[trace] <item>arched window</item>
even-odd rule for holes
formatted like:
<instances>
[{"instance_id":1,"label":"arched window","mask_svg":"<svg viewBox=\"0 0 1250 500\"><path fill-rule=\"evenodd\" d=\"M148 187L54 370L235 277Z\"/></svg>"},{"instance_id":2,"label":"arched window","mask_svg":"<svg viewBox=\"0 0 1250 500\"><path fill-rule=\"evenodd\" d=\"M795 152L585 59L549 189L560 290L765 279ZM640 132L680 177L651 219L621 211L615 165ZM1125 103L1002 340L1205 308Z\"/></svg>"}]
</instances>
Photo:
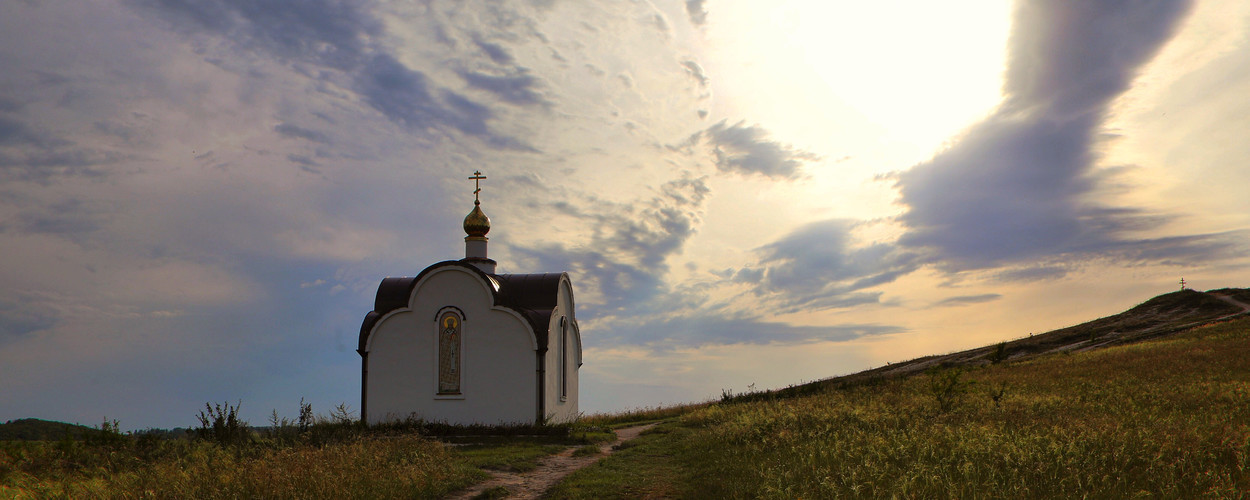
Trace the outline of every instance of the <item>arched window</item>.
<instances>
[{"instance_id":1,"label":"arched window","mask_svg":"<svg viewBox=\"0 0 1250 500\"><path fill-rule=\"evenodd\" d=\"M463 317L456 310L447 310L438 315L438 394L460 394L462 363L461 357L462 347Z\"/></svg>"},{"instance_id":2,"label":"arched window","mask_svg":"<svg viewBox=\"0 0 1250 500\"><path fill-rule=\"evenodd\" d=\"M562 401L567 400L568 392L568 380L567 376L568 358L568 332L567 317L561 317L560 326L560 365L559 372L561 389L560 392L560 398Z\"/></svg>"}]
</instances>

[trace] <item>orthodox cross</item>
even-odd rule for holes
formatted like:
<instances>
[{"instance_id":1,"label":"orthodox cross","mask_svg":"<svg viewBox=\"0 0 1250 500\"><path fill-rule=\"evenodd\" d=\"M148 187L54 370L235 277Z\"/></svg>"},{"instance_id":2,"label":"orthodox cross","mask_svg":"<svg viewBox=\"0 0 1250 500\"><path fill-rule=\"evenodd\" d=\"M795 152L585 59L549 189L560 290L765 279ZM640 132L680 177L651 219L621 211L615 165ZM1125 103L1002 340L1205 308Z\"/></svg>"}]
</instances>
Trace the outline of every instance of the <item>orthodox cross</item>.
<instances>
[{"instance_id":1,"label":"orthodox cross","mask_svg":"<svg viewBox=\"0 0 1250 500\"><path fill-rule=\"evenodd\" d=\"M479 170L474 172L474 176L467 178L471 180L475 180L475 206L480 204L479 196L480 190L480 180L486 179Z\"/></svg>"},{"instance_id":2,"label":"orthodox cross","mask_svg":"<svg viewBox=\"0 0 1250 500\"><path fill-rule=\"evenodd\" d=\"M1186 289L1185 288L1186 283L1187 283L1185 279L1182 277L1180 281L1181 289L1182 290Z\"/></svg>"}]
</instances>

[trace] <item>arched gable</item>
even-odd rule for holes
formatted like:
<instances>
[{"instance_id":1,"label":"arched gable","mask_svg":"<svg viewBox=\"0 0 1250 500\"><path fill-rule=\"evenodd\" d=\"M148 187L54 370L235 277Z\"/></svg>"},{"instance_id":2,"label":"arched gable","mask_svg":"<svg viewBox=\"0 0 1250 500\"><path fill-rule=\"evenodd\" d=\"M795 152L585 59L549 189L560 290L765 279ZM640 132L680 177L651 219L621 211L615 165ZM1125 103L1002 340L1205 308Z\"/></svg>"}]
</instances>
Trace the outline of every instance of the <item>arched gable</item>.
<instances>
[{"instance_id":1,"label":"arched gable","mask_svg":"<svg viewBox=\"0 0 1250 500\"><path fill-rule=\"evenodd\" d=\"M399 277L385 278L379 287L375 302L375 309L367 314L362 324L358 346L358 352L363 356L370 351L371 336L378 326L390 317L398 313L411 311L418 292L424 284L439 273L448 272L461 272L473 278L480 286L485 298L489 300L491 310L496 310L513 316L526 328L533 350L545 349L546 327L536 328L535 321L541 319L531 310L508 303L509 296L525 295L523 290L516 290L510 295L500 293L503 286L500 279L511 275L492 276L469 264L459 261L444 261L428 267L415 277ZM521 289L522 285L507 288Z\"/></svg>"},{"instance_id":2,"label":"arched gable","mask_svg":"<svg viewBox=\"0 0 1250 500\"><path fill-rule=\"evenodd\" d=\"M496 278L481 271L474 266L468 265L456 265L454 266L443 266L436 269L428 269L417 277L410 293L410 300L415 301L427 283L441 274L451 272L460 273L470 276L479 285L482 296L483 303L490 305L489 310L501 312L514 318L523 328L527 333L531 349L539 349L538 338L531 323L523 314L499 302L500 283ZM410 303L409 308L415 307L416 303Z\"/></svg>"},{"instance_id":3,"label":"arched gable","mask_svg":"<svg viewBox=\"0 0 1250 500\"><path fill-rule=\"evenodd\" d=\"M576 347L575 352L576 365L580 367L582 364L582 343L580 335L580 329L575 314L576 310L574 300L574 296L571 281L567 273L561 273L561 279L559 284L560 306L569 319L570 330Z\"/></svg>"},{"instance_id":4,"label":"arched gable","mask_svg":"<svg viewBox=\"0 0 1250 500\"><path fill-rule=\"evenodd\" d=\"M366 314L360 331L357 351L363 356L369 350L369 339L377 324L399 309L410 309L415 290L433 274L453 270L464 272L475 278L486 292L490 294L493 307L516 315L529 325L535 349L544 352L548 343L549 327L553 311L562 300L568 302L563 310L575 321L572 288L568 273L518 274L491 275L464 261L444 261L429 266L415 277L389 277L382 280L375 298L374 310ZM578 333L579 357L581 341Z\"/></svg>"}]
</instances>

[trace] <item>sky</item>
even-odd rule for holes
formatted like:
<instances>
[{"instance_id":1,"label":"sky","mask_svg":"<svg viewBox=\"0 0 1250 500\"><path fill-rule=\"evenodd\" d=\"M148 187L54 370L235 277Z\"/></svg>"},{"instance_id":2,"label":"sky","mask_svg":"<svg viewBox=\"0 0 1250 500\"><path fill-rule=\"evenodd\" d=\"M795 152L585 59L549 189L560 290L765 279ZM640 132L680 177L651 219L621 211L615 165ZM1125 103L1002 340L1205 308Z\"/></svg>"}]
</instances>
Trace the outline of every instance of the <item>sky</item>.
<instances>
[{"instance_id":1,"label":"sky","mask_svg":"<svg viewBox=\"0 0 1250 500\"><path fill-rule=\"evenodd\" d=\"M189 427L205 402L241 402L241 417L262 425L272 411L293 418L303 397L321 414L341 403L360 409L359 329L382 277L414 275L433 262L464 257L462 219L472 208L472 171L482 170L482 209L491 217L490 252L501 273L570 272L584 344L580 405L589 414L713 399L723 391L761 390L850 373L891 362L986 345L1114 314L1186 282L1198 289L1250 286L1250 139L1250 4L1236 1L801 1L696 0L467 2L171 0L18 0L0 3L0 421L31 417L88 424L117 419L123 429Z\"/></svg>"}]
</instances>

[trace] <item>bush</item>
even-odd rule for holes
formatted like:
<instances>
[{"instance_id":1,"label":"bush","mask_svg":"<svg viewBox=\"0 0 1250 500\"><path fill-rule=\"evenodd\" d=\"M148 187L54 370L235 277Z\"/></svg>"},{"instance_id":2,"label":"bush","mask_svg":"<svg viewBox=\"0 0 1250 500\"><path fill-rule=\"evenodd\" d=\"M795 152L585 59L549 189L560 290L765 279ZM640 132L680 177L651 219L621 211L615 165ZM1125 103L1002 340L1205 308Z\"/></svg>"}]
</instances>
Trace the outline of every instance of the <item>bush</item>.
<instances>
[{"instance_id":1,"label":"bush","mask_svg":"<svg viewBox=\"0 0 1250 500\"><path fill-rule=\"evenodd\" d=\"M202 439L216 442L223 445L239 444L251 441L251 433L248 427L248 422L238 419L238 411L242 401L233 406L228 403L218 404L205 403L205 408L196 416L201 425L196 430L196 435Z\"/></svg>"},{"instance_id":2,"label":"bush","mask_svg":"<svg viewBox=\"0 0 1250 500\"><path fill-rule=\"evenodd\" d=\"M994 351L989 358L993 364L997 364L1007 359L1008 355L1005 342L1000 342L996 347Z\"/></svg>"},{"instance_id":3,"label":"bush","mask_svg":"<svg viewBox=\"0 0 1250 500\"><path fill-rule=\"evenodd\" d=\"M963 371L959 369L946 369L948 370L930 372L930 382L929 386L930 392L937 402L940 412L944 413L952 410L967 389L968 383L961 381Z\"/></svg>"}]
</instances>

